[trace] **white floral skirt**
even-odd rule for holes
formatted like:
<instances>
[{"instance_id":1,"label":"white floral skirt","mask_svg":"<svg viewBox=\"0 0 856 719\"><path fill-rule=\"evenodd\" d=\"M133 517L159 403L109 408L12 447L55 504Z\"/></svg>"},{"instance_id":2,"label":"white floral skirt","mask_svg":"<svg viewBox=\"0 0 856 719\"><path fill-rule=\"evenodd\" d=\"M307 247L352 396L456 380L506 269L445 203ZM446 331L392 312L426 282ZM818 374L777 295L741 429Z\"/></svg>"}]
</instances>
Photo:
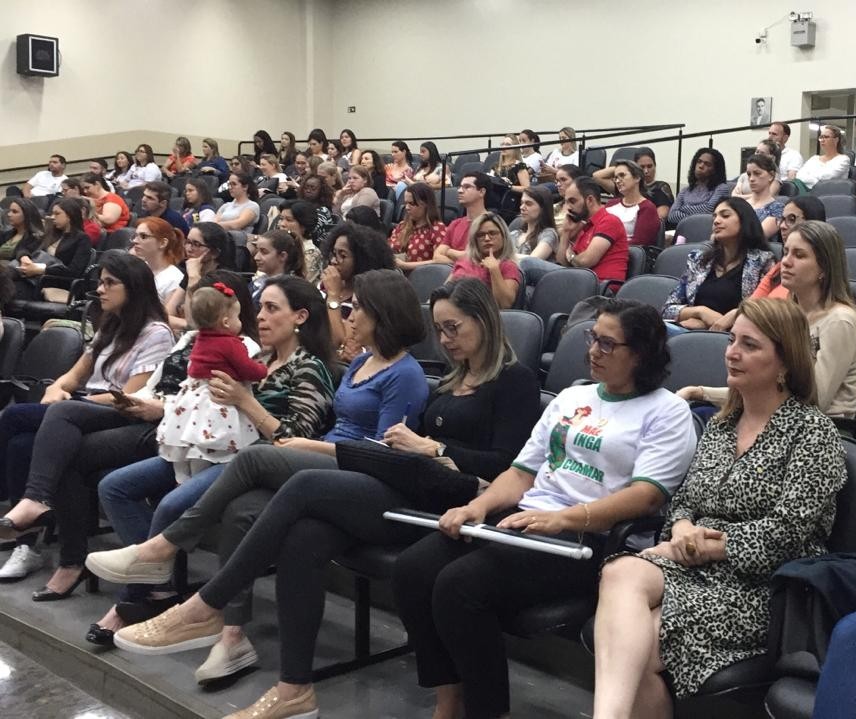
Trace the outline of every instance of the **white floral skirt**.
<instances>
[{"instance_id":1,"label":"white floral skirt","mask_svg":"<svg viewBox=\"0 0 856 719\"><path fill-rule=\"evenodd\" d=\"M157 436L160 456L172 462L194 459L202 459L214 463L228 463L239 450L250 445L259 438L257 430L250 420L234 406L218 404L211 397L208 380L188 378L181 383L178 395L167 397L164 408L164 416L158 427Z\"/></svg>"}]
</instances>

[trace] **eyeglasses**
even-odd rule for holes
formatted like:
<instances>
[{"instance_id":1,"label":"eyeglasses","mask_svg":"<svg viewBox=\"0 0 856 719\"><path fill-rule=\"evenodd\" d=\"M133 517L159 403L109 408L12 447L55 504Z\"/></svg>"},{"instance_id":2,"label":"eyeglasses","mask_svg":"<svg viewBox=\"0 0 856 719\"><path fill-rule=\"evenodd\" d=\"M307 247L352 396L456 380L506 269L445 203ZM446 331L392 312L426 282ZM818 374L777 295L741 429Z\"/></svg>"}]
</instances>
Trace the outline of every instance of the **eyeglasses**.
<instances>
[{"instance_id":1,"label":"eyeglasses","mask_svg":"<svg viewBox=\"0 0 856 719\"><path fill-rule=\"evenodd\" d=\"M188 246L194 249L198 249L208 247L205 243L193 240L187 239L185 241L185 246Z\"/></svg>"},{"instance_id":2,"label":"eyeglasses","mask_svg":"<svg viewBox=\"0 0 856 719\"><path fill-rule=\"evenodd\" d=\"M480 231L475 234L475 238L478 240L482 240L486 238L496 239L502 235L501 231L497 230L488 230L486 231Z\"/></svg>"},{"instance_id":3,"label":"eyeglasses","mask_svg":"<svg viewBox=\"0 0 856 719\"><path fill-rule=\"evenodd\" d=\"M601 337L594 333L591 329L584 330L584 338L587 346L592 347L596 342L602 354L607 355L612 353L617 346L627 346L629 343L618 342L611 338L605 337Z\"/></svg>"},{"instance_id":4,"label":"eyeglasses","mask_svg":"<svg viewBox=\"0 0 856 719\"><path fill-rule=\"evenodd\" d=\"M103 277L99 279L99 286L102 286L106 289L110 289L118 285L122 285L124 283L122 281L114 278L108 277Z\"/></svg>"},{"instance_id":5,"label":"eyeglasses","mask_svg":"<svg viewBox=\"0 0 856 719\"><path fill-rule=\"evenodd\" d=\"M456 321L451 320L438 324L434 323L434 330L438 335L443 334L449 339L454 339L457 337L459 329L463 322L461 321Z\"/></svg>"},{"instance_id":6,"label":"eyeglasses","mask_svg":"<svg viewBox=\"0 0 856 719\"><path fill-rule=\"evenodd\" d=\"M133 239L139 239L144 240L151 239L155 237L155 235L148 233L135 232Z\"/></svg>"},{"instance_id":7,"label":"eyeglasses","mask_svg":"<svg viewBox=\"0 0 856 719\"><path fill-rule=\"evenodd\" d=\"M784 215L779 219L779 224L791 227L804 219L793 214L788 215Z\"/></svg>"}]
</instances>

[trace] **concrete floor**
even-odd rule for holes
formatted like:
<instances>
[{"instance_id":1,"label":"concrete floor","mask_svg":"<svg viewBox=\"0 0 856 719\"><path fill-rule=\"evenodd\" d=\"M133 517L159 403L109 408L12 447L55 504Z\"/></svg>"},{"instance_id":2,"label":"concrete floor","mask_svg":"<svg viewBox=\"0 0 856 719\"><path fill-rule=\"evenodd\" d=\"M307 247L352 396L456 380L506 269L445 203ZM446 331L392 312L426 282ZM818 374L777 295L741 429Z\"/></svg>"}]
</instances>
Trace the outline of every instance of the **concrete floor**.
<instances>
[{"instance_id":1,"label":"concrete floor","mask_svg":"<svg viewBox=\"0 0 856 719\"><path fill-rule=\"evenodd\" d=\"M247 629L261 659L260 668L243 676L231 686L205 690L195 684L192 673L207 655L207 649L160 657L143 657L114 650L104 651L83 640L88 625L99 618L111 604L114 587L102 581L99 594L86 594L82 585L69 600L53 603L32 603L29 595L51 576L53 562L47 567L22 582L0 586L0 639L27 655L11 654L14 662L26 662L26 670L13 663L14 683L0 687L0 717L44 719L104 719L128 716L150 719L184 717L219 717L252 703L277 681L278 643L272 578L262 578L256 585L256 619ZM315 685L323 717L340 719L429 719L433 702L432 693L416 686L414 655L408 655L321 682ZM590 716L591 692L564 678L513 661L511 671L513 714L515 718L564 719ZM317 644L316 667L348 659L353 639L353 604L347 598L332 593L328 595L325 618ZM373 649L391 648L405 640L401 625L392 613L373 611ZM191 569L203 576L214 571L216 558L199 551L191 558ZM93 538L92 550L117 546L114 535ZM41 695L49 698L48 704L61 703L55 710L38 708ZM67 680L118 711L114 712L68 684ZM544 647L539 643L529 643L536 657ZM45 679L51 671L65 678ZM5 561L9 552L2 552L0 562ZM51 560L56 548L47 548Z\"/></svg>"}]
</instances>

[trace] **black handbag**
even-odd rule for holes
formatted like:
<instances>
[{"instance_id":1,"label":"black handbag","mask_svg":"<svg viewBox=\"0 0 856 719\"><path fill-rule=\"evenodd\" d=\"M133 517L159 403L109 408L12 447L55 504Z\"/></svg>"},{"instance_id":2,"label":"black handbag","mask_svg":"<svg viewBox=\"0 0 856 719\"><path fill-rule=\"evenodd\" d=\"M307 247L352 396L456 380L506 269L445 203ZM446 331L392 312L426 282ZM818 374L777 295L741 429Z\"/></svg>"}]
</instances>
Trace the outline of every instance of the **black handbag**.
<instances>
[{"instance_id":1,"label":"black handbag","mask_svg":"<svg viewBox=\"0 0 856 719\"><path fill-rule=\"evenodd\" d=\"M440 514L450 508L466 504L476 496L479 485L478 477L452 469L429 457L414 453L397 450L369 440L345 440L336 443L336 457L340 469L362 473L374 477L388 485L406 497L414 509Z\"/></svg>"}]
</instances>

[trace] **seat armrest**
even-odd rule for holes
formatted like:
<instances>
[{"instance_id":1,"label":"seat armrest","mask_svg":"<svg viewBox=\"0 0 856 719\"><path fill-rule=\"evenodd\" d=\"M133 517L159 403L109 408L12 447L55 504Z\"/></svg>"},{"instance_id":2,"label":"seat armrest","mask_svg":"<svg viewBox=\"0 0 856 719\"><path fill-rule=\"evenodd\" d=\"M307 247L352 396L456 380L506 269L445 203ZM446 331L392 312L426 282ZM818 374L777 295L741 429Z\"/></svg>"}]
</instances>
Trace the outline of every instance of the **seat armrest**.
<instances>
[{"instance_id":1,"label":"seat armrest","mask_svg":"<svg viewBox=\"0 0 856 719\"><path fill-rule=\"evenodd\" d=\"M632 535L644 532L655 532L655 536L659 537L665 518L660 515L654 515L621 522L613 526L609 533L604 551L605 557L618 552L626 548L627 542Z\"/></svg>"}]
</instances>

